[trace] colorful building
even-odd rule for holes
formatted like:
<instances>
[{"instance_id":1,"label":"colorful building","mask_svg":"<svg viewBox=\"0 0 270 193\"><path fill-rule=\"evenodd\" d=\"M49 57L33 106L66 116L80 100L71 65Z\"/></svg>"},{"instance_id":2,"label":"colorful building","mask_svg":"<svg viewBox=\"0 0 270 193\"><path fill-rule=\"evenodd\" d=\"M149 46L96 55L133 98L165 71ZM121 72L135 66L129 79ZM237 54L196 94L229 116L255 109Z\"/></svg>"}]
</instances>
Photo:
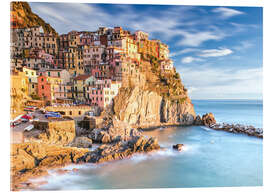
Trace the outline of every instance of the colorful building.
<instances>
[{"instance_id":1,"label":"colorful building","mask_svg":"<svg viewBox=\"0 0 270 193\"><path fill-rule=\"evenodd\" d=\"M42 99L44 100L53 102L54 101L59 97L60 88L62 84L62 82L61 78L51 77L43 76L43 75L38 77L38 96Z\"/></svg>"},{"instance_id":2,"label":"colorful building","mask_svg":"<svg viewBox=\"0 0 270 193\"><path fill-rule=\"evenodd\" d=\"M80 102L88 102L88 99L86 93L86 82L90 81L90 76L91 75L79 75L73 79L72 96L72 98L74 98L78 100ZM89 80L87 80L88 78Z\"/></svg>"},{"instance_id":3,"label":"colorful building","mask_svg":"<svg viewBox=\"0 0 270 193\"><path fill-rule=\"evenodd\" d=\"M104 87L104 108L111 104L112 104L112 102L113 98L117 95L119 90L121 86L121 82L111 81L110 82L110 83L108 87Z\"/></svg>"},{"instance_id":4,"label":"colorful building","mask_svg":"<svg viewBox=\"0 0 270 193\"><path fill-rule=\"evenodd\" d=\"M11 103L10 106L11 114L11 118L14 118L20 114L22 114L25 103L31 98L29 97L28 96L28 78L25 73L26 72L21 72L16 70L11 72L10 81L11 81L10 88Z\"/></svg>"},{"instance_id":5,"label":"colorful building","mask_svg":"<svg viewBox=\"0 0 270 193\"><path fill-rule=\"evenodd\" d=\"M170 59L165 59L167 60L162 60L160 61L161 71L163 73L167 73L172 72L173 68L174 68L173 61Z\"/></svg>"},{"instance_id":6,"label":"colorful building","mask_svg":"<svg viewBox=\"0 0 270 193\"><path fill-rule=\"evenodd\" d=\"M36 70L31 69L26 67L23 67L23 72L25 72L25 73L28 78L28 95L31 96L37 96L38 94L38 82L37 78L38 76Z\"/></svg>"}]
</instances>

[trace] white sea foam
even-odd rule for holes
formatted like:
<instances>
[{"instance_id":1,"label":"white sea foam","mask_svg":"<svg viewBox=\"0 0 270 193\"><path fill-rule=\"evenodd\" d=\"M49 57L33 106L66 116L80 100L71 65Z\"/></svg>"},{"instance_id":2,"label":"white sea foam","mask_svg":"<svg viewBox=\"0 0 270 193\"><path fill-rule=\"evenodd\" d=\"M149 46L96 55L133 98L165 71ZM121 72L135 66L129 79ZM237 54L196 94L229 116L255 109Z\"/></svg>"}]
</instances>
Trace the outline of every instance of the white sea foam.
<instances>
[{"instance_id":1,"label":"white sea foam","mask_svg":"<svg viewBox=\"0 0 270 193\"><path fill-rule=\"evenodd\" d=\"M208 131L212 131L212 129L205 127L201 127L205 130Z\"/></svg>"},{"instance_id":2,"label":"white sea foam","mask_svg":"<svg viewBox=\"0 0 270 193\"><path fill-rule=\"evenodd\" d=\"M145 154L136 154L138 155L134 155L129 159L132 161L136 163L144 161L150 158L151 157Z\"/></svg>"}]
</instances>

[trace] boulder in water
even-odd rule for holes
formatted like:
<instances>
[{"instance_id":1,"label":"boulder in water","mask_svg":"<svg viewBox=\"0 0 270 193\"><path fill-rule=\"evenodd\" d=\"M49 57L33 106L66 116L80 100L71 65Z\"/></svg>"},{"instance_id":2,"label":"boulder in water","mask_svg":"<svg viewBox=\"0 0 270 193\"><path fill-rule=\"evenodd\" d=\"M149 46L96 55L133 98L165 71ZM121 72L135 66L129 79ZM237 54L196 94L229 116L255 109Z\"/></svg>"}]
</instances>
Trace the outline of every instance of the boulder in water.
<instances>
[{"instance_id":1,"label":"boulder in water","mask_svg":"<svg viewBox=\"0 0 270 193\"><path fill-rule=\"evenodd\" d=\"M173 149L178 150L176 151L181 151L183 148L184 144L175 144L177 145L173 145Z\"/></svg>"},{"instance_id":2,"label":"boulder in water","mask_svg":"<svg viewBox=\"0 0 270 193\"><path fill-rule=\"evenodd\" d=\"M208 114L204 114L202 118L203 125L208 126L208 127L212 125L216 124L216 121L214 116L213 113L206 113Z\"/></svg>"},{"instance_id":3,"label":"boulder in water","mask_svg":"<svg viewBox=\"0 0 270 193\"><path fill-rule=\"evenodd\" d=\"M194 125L203 125L203 122L200 115L197 115L194 121Z\"/></svg>"}]
</instances>

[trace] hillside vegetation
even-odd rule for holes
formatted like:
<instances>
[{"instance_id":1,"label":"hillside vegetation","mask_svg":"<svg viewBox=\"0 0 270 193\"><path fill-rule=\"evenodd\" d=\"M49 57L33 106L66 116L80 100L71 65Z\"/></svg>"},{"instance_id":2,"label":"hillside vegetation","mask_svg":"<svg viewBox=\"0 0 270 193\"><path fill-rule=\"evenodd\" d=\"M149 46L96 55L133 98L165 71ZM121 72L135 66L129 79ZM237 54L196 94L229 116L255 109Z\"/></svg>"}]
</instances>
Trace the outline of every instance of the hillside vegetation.
<instances>
[{"instance_id":1,"label":"hillside vegetation","mask_svg":"<svg viewBox=\"0 0 270 193\"><path fill-rule=\"evenodd\" d=\"M57 34L57 33L53 27L51 27L51 25L47 23L41 18L36 14L32 12L30 5L26 2L11 2L11 21L13 21L14 27L12 28L21 28L37 26L42 26L44 30L45 33L49 33L52 32L53 34Z\"/></svg>"}]
</instances>

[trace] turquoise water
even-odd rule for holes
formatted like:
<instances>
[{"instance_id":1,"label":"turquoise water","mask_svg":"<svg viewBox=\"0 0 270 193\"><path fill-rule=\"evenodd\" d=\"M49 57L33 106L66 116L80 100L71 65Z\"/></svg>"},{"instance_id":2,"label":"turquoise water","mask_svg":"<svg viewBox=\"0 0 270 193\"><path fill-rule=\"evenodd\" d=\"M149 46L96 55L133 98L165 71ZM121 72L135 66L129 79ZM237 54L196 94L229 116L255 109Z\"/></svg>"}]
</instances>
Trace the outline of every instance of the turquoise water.
<instances>
[{"instance_id":1,"label":"turquoise water","mask_svg":"<svg viewBox=\"0 0 270 193\"><path fill-rule=\"evenodd\" d=\"M215 117L218 122L234 123L238 123L248 125L253 125L253 126L262 128L263 126L263 101L261 100L191 100L194 105L196 112L196 113L201 115L210 112L214 113Z\"/></svg>"},{"instance_id":2,"label":"turquoise water","mask_svg":"<svg viewBox=\"0 0 270 193\"><path fill-rule=\"evenodd\" d=\"M54 170L50 170L51 176L37 180L47 180L48 183L38 188L42 190L97 189L128 188L166 188L209 187L257 186L262 186L263 177L262 144L263 140L261 139L240 134L234 134L222 131L211 130L205 127L195 126L190 127L180 127L159 129L152 131L145 132L145 135L156 136L164 149L153 153L135 155L131 158L97 165L95 164L87 164L78 166L72 165L67 167L67 169L78 168L78 172L73 172L63 175L58 175ZM243 123L262 125L261 118L262 106L252 102L238 102L218 101L219 102L208 101L201 103L198 101L194 101L195 108L197 113L214 112L219 121L226 121L225 118L230 121L245 122ZM171 146L177 143L181 143L185 144L185 149L181 152L173 151ZM246 123L245 118L242 112L248 117ZM242 108L237 110L240 106Z\"/></svg>"}]
</instances>

